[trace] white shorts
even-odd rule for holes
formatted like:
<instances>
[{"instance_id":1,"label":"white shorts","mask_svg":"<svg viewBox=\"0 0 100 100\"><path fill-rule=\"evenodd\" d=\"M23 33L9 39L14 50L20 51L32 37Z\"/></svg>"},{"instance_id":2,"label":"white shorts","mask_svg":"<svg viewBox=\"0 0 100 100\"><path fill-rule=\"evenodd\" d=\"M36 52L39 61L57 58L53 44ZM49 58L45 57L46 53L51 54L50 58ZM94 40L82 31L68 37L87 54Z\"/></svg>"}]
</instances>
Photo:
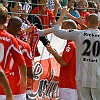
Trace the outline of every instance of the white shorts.
<instances>
[{"instance_id":1,"label":"white shorts","mask_svg":"<svg viewBox=\"0 0 100 100\"><path fill-rule=\"evenodd\" d=\"M26 93L23 94L13 95L14 96L14 100L26 100ZM0 100L6 100L6 95L0 95Z\"/></svg>"},{"instance_id":2,"label":"white shorts","mask_svg":"<svg viewBox=\"0 0 100 100\"><path fill-rule=\"evenodd\" d=\"M100 100L100 89L98 88L90 88L84 87L77 85L77 91L79 99L80 100Z\"/></svg>"},{"instance_id":3,"label":"white shorts","mask_svg":"<svg viewBox=\"0 0 100 100\"><path fill-rule=\"evenodd\" d=\"M78 100L77 91L76 89L64 88L59 88L59 100Z\"/></svg>"}]
</instances>

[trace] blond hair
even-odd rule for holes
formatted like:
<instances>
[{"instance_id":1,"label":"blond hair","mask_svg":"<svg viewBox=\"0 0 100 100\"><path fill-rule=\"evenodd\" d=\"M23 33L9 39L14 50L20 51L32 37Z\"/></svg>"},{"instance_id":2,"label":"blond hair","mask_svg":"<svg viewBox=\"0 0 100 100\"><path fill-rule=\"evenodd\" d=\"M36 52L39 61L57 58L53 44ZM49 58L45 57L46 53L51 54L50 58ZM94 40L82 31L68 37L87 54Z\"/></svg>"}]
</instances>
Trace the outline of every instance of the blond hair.
<instances>
[{"instance_id":1,"label":"blond hair","mask_svg":"<svg viewBox=\"0 0 100 100\"><path fill-rule=\"evenodd\" d=\"M6 24L5 23L7 19L8 11L5 7L0 5L0 25Z\"/></svg>"}]
</instances>

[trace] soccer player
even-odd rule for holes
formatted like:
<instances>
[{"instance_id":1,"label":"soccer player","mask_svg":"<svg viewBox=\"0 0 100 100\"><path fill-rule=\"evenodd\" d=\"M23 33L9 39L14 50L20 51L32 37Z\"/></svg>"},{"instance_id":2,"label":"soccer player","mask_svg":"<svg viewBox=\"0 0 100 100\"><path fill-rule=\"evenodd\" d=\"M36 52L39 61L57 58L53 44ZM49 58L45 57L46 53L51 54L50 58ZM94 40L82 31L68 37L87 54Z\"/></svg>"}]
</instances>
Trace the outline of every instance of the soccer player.
<instances>
[{"instance_id":1,"label":"soccer player","mask_svg":"<svg viewBox=\"0 0 100 100\"><path fill-rule=\"evenodd\" d=\"M20 75L21 77L18 83L20 86L22 91L23 88L26 88L26 72L27 74L26 69L26 64L23 56L19 49L19 46L17 40L16 42L16 38L11 35L6 31L3 29L3 27L7 19L8 11L4 6L0 6L0 49L1 47L0 52L0 65L4 71L7 70L8 74L9 72L9 68L7 69L6 70L6 65L9 59L10 55L11 54L14 60L18 65L20 70ZM2 100L6 99L6 97L2 95L2 92L0 88L0 100Z\"/></svg>"},{"instance_id":2,"label":"soccer player","mask_svg":"<svg viewBox=\"0 0 100 100\"><path fill-rule=\"evenodd\" d=\"M11 63L13 63L11 67L10 65L10 72L11 74L8 78L12 91L14 95L14 100L26 100L26 90L22 92L20 90L20 86L17 85L17 84L20 79L20 77L18 65L15 61L14 63L12 58L10 62ZM23 41L18 39L17 37L16 39L18 42L20 48L25 60L27 68L27 74L28 80L32 81L30 82L32 83L27 85L31 85L27 87L31 87L30 86L32 87L33 83L33 77L32 62L32 54L31 49L29 44ZM8 23L7 30L7 31L15 37L16 37L21 28L22 22L22 20L18 17L15 16L11 18ZM12 27L17 27L15 28Z\"/></svg>"},{"instance_id":3,"label":"soccer player","mask_svg":"<svg viewBox=\"0 0 100 100\"><path fill-rule=\"evenodd\" d=\"M17 70L19 70L17 65L16 62L14 62L12 67L9 68L11 68L10 72L15 74L12 74L12 75L8 77L11 88L14 95L14 99L16 100L21 99L22 100L26 100L23 98L26 92L27 91L21 92L20 93L20 88L17 84L20 78L19 71ZM19 38L16 38L19 44L21 50L25 59L27 67L27 71L28 81L29 79L28 83L30 80L31 80L31 84L29 83L28 84L28 88L29 87L31 87L29 85L31 85L32 88L33 82L32 81L33 81L32 66L32 56L31 49L29 44L23 41L18 39ZM19 17L15 16L11 18L8 23L7 30L9 33L16 37L18 33L21 29L22 21ZM12 27L16 27L16 29L15 29ZM16 97L17 95L17 99Z\"/></svg>"},{"instance_id":4,"label":"soccer player","mask_svg":"<svg viewBox=\"0 0 100 100\"><path fill-rule=\"evenodd\" d=\"M98 15L94 13L89 15L87 19L87 25L88 29L86 30L69 30L61 29L61 27L64 16L69 15L68 11L66 7L65 7L61 10L61 14L59 19L53 29L53 33L58 37L62 38L63 39L70 39L74 41L75 41L76 47L76 78L77 88L79 100L99 100L100 98L100 49L100 31L97 29L99 20L98 19Z\"/></svg>"},{"instance_id":5,"label":"soccer player","mask_svg":"<svg viewBox=\"0 0 100 100\"><path fill-rule=\"evenodd\" d=\"M78 100L78 98L76 88L76 83L75 79L76 73L76 49L75 42L71 40L68 40L63 52L62 57L61 55L57 53L57 51L50 46L48 44L47 49L54 57L61 66L60 68L59 79L59 100ZM75 29L77 28L77 24L72 20L69 19L69 20L64 21L62 24L62 28L65 29Z\"/></svg>"}]
</instances>

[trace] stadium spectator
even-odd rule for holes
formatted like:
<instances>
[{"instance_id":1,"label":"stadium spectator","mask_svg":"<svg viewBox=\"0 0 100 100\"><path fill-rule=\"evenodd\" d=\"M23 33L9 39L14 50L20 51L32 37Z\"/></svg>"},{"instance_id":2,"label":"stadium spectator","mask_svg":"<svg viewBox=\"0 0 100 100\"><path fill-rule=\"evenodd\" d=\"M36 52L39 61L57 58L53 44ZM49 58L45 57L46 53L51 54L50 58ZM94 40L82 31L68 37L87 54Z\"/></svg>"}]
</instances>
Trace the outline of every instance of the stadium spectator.
<instances>
[{"instance_id":1,"label":"stadium spectator","mask_svg":"<svg viewBox=\"0 0 100 100\"><path fill-rule=\"evenodd\" d=\"M80 17L80 15L78 11L74 8L75 2L77 0L68 0L68 8L70 8L69 13L70 11L71 15L73 15L75 17Z\"/></svg>"},{"instance_id":2,"label":"stadium spectator","mask_svg":"<svg viewBox=\"0 0 100 100\"><path fill-rule=\"evenodd\" d=\"M88 4L87 0L79 0L78 3L77 8L80 15L80 16L85 18L86 20L89 15L90 14L87 10L88 6ZM87 22L84 23L87 24Z\"/></svg>"},{"instance_id":3,"label":"stadium spectator","mask_svg":"<svg viewBox=\"0 0 100 100\"><path fill-rule=\"evenodd\" d=\"M48 3L48 0L38 0L39 6L35 7L32 11L33 15L34 14L40 15L39 16L42 22L44 30L45 29L51 27L50 22L51 21L54 25L56 22L55 17L53 12L49 9L46 7Z\"/></svg>"},{"instance_id":4,"label":"stadium spectator","mask_svg":"<svg viewBox=\"0 0 100 100\"><path fill-rule=\"evenodd\" d=\"M89 1L88 2L88 10L87 10L90 14L93 13L97 13L98 12L97 9L98 11L97 4L95 1L91 0Z\"/></svg>"}]
</instances>

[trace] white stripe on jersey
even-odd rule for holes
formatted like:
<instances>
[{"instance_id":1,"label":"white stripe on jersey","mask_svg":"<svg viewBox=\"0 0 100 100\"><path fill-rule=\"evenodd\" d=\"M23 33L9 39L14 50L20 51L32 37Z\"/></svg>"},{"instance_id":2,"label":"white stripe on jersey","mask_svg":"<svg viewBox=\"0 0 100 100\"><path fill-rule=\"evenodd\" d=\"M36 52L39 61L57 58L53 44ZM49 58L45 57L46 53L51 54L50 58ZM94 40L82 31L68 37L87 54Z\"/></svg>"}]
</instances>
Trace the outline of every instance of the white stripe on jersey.
<instances>
[{"instance_id":1,"label":"white stripe on jersey","mask_svg":"<svg viewBox=\"0 0 100 100\"><path fill-rule=\"evenodd\" d=\"M26 53L30 60L31 58L32 60L32 55L30 55L28 51L26 50L28 49L24 49L20 52L22 52L22 55L25 51Z\"/></svg>"},{"instance_id":2,"label":"white stripe on jersey","mask_svg":"<svg viewBox=\"0 0 100 100\"><path fill-rule=\"evenodd\" d=\"M14 48L14 44L12 44L12 45L8 47L5 58L4 65L4 70L6 65L9 52L11 49L12 48L17 52L20 54L22 54L21 51L19 51L15 46Z\"/></svg>"}]
</instances>

